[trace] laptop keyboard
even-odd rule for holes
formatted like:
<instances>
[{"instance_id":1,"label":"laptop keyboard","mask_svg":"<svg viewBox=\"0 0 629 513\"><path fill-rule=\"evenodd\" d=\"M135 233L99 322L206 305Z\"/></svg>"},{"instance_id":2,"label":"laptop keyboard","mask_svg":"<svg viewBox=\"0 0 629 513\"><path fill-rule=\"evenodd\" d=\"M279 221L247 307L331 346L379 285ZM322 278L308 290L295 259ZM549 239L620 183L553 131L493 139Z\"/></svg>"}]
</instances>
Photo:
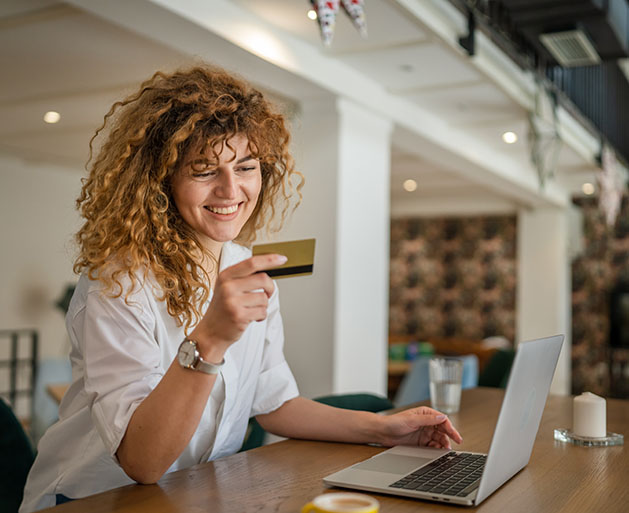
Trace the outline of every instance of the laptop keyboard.
<instances>
[{"instance_id":1,"label":"laptop keyboard","mask_svg":"<svg viewBox=\"0 0 629 513\"><path fill-rule=\"evenodd\" d=\"M462 497L466 496L478 487L486 459L486 455L478 454L450 452L425 466L412 472L389 486L395 488Z\"/></svg>"}]
</instances>

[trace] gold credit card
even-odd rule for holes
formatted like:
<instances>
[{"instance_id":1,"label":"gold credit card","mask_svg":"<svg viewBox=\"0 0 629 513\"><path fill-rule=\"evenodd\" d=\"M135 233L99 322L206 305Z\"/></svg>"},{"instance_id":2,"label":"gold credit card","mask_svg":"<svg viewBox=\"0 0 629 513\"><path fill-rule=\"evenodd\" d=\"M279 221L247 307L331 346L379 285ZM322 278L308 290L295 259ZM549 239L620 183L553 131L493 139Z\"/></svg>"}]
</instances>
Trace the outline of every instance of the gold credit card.
<instances>
[{"instance_id":1,"label":"gold credit card","mask_svg":"<svg viewBox=\"0 0 629 513\"><path fill-rule=\"evenodd\" d=\"M288 259L286 263L280 266L265 271L269 276L277 279L298 276L309 275L313 274L315 238L300 240L272 243L256 245L252 247L252 251L253 255L269 254L274 253L286 256Z\"/></svg>"}]
</instances>

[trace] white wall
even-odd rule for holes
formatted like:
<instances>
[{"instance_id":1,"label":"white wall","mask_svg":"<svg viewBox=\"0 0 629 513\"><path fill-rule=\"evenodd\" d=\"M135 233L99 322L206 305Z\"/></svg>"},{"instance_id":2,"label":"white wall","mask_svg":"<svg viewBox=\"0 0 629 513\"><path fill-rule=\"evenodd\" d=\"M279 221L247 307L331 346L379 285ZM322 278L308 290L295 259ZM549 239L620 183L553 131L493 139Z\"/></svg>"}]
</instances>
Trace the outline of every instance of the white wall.
<instances>
[{"instance_id":1,"label":"white wall","mask_svg":"<svg viewBox=\"0 0 629 513\"><path fill-rule=\"evenodd\" d=\"M69 347L64 322L64 315L54 304L68 284L77 281L72 272L73 250L71 239L78 226L79 218L74 208L74 200L79 195L81 170L46 164L28 162L5 155L0 155L0 277L0 329L36 328L40 333L41 358L55 358L67 355Z\"/></svg>"}]
</instances>

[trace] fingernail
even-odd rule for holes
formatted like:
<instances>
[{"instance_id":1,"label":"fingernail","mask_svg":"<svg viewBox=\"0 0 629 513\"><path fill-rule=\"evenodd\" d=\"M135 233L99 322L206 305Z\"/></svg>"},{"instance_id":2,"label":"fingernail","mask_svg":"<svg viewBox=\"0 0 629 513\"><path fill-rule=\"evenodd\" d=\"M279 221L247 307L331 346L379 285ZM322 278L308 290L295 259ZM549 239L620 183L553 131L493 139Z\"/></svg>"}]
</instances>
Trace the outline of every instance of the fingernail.
<instances>
[{"instance_id":1,"label":"fingernail","mask_svg":"<svg viewBox=\"0 0 629 513\"><path fill-rule=\"evenodd\" d=\"M437 415L436 418L438 420L444 420L446 417L446 415L440 414L442 415Z\"/></svg>"},{"instance_id":2,"label":"fingernail","mask_svg":"<svg viewBox=\"0 0 629 513\"><path fill-rule=\"evenodd\" d=\"M276 259L277 262L281 265L287 262L288 258L284 255L278 255Z\"/></svg>"}]
</instances>

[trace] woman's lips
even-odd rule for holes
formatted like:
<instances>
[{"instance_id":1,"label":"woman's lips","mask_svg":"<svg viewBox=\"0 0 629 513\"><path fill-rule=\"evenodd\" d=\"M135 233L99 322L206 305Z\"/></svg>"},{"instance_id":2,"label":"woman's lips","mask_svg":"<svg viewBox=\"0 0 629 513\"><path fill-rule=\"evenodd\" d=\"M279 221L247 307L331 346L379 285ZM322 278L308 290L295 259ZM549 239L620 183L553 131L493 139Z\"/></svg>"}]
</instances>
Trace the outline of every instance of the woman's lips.
<instances>
[{"instance_id":1,"label":"woman's lips","mask_svg":"<svg viewBox=\"0 0 629 513\"><path fill-rule=\"evenodd\" d=\"M238 216L241 204L243 203L238 203L238 204L226 206L213 206L207 205L202 207L211 214L213 218L227 221L232 219Z\"/></svg>"},{"instance_id":2,"label":"woman's lips","mask_svg":"<svg viewBox=\"0 0 629 513\"><path fill-rule=\"evenodd\" d=\"M233 205L220 207L209 206L203 207L214 213L224 215L232 214L238 210L239 204L238 204Z\"/></svg>"}]
</instances>

